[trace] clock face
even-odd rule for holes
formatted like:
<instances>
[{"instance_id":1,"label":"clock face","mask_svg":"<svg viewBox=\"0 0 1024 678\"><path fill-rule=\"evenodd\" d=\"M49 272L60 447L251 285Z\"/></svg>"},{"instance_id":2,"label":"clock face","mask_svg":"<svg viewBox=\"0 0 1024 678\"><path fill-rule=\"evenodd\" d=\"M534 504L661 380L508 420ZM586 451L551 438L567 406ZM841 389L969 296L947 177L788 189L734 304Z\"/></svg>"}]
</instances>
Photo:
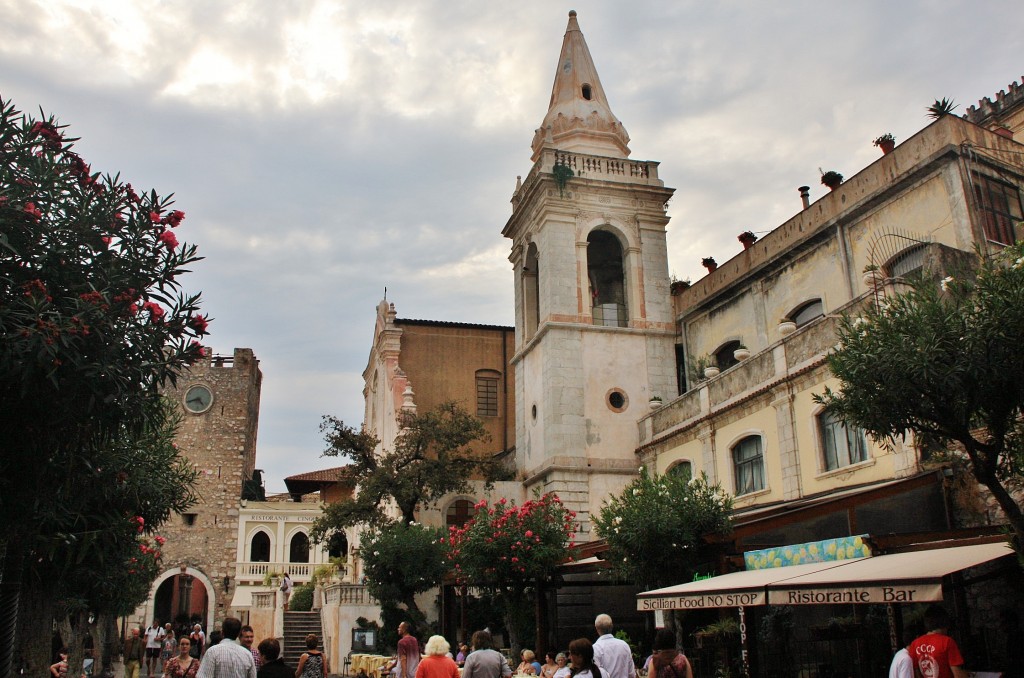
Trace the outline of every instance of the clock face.
<instances>
[{"instance_id":1,"label":"clock face","mask_svg":"<svg viewBox=\"0 0 1024 678\"><path fill-rule=\"evenodd\" d=\"M212 392L205 386L197 385L189 388L184 397L184 404L187 410L194 413L202 413L206 411L211 407L213 398Z\"/></svg>"}]
</instances>

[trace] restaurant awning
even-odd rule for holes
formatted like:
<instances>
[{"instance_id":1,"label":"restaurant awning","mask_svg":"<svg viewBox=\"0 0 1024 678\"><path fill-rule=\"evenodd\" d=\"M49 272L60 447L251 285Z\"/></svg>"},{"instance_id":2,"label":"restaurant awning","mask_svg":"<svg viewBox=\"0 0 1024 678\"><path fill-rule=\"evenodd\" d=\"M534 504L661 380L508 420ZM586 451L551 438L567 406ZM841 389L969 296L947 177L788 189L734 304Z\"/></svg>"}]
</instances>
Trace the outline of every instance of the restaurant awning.
<instances>
[{"instance_id":1,"label":"restaurant awning","mask_svg":"<svg viewBox=\"0 0 1024 678\"><path fill-rule=\"evenodd\" d=\"M1004 543L991 543L908 552L870 557L737 572L638 594L638 611L750 606L769 604L811 604L913 602L941 600L941 584L944 576L1012 554L1012 549Z\"/></svg>"},{"instance_id":2,"label":"restaurant awning","mask_svg":"<svg viewBox=\"0 0 1024 678\"><path fill-rule=\"evenodd\" d=\"M770 584L835 568L850 561L828 561L765 569L740 571L638 594L638 610L643 611L710 608L765 605L767 601L766 591Z\"/></svg>"},{"instance_id":3,"label":"restaurant awning","mask_svg":"<svg viewBox=\"0 0 1024 678\"><path fill-rule=\"evenodd\" d=\"M946 576L1012 554L1012 550L1006 543L991 543L891 554L843 562L841 566L822 572L811 573L774 583L768 587L768 603L775 605L846 603L910 603L942 600L942 579Z\"/></svg>"}]
</instances>

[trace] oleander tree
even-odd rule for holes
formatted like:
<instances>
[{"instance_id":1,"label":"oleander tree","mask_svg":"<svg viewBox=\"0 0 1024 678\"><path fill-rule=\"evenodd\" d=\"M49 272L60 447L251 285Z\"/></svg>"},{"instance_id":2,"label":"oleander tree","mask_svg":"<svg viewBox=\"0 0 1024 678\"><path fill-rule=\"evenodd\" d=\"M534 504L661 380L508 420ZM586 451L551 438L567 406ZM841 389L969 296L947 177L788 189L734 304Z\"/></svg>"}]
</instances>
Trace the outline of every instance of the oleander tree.
<instances>
[{"instance_id":1,"label":"oleander tree","mask_svg":"<svg viewBox=\"0 0 1024 678\"><path fill-rule=\"evenodd\" d=\"M1008 520L1019 554L1024 543L1024 514L1011 492L1021 487L1024 455L1024 244L1018 243L989 258L978 255L976 269L940 279L935 275L922 276L902 293L888 294L882 302L869 306L855 316L843 316L838 325L839 345L828 357L829 369L842 383L837 391L827 388L816 399L847 422L860 427L877 440L887 444L911 434L947 448L951 454L964 457L975 479L989 490Z\"/></svg>"},{"instance_id":2,"label":"oleander tree","mask_svg":"<svg viewBox=\"0 0 1024 678\"><path fill-rule=\"evenodd\" d=\"M503 498L489 505L486 499L475 504L475 516L462 527L450 526L447 538L448 556L458 582L484 589L498 600L505 612L505 622L512 646L517 653L520 646L515 610L524 608L523 602L532 597L537 606L537 623L536 636L539 652L543 651L547 636L543 591L551 581L559 564L573 559L575 551L576 514L565 506L556 494L548 493L518 505Z\"/></svg>"},{"instance_id":3,"label":"oleander tree","mask_svg":"<svg viewBox=\"0 0 1024 678\"><path fill-rule=\"evenodd\" d=\"M593 521L596 533L607 542L606 560L619 577L646 589L668 586L689 579L700 564L707 560L706 537L729 534L731 527L732 498L718 484L711 484L703 473L696 477L652 474L642 466L639 476L623 489L622 493L605 502Z\"/></svg>"},{"instance_id":4,"label":"oleander tree","mask_svg":"<svg viewBox=\"0 0 1024 678\"><path fill-rule=\"evenodd\" d=\"M144 435L147 428L163 427L159 390L205 352L199 341L207 332L208 318L199 312L199 295L184 292L179 279L198 258L195 246L179 242L175 229L185 217L168 196L136 190L117 175L95 173L55 118L24 115L9 101L0 101L0 558L0 675L11 673L15 646L25 667L36 674L48 657L48 633L25 633L24 618L51 625L59 591L49 578L96 555L104 543L80 517L109 515L112 507L108 475L117 471L105 463L112 449ZM126 486L114 504L131 515L144 515L152 510L141 504L142 486ZM189 495L187 479L171 482L180 494ZM169 509L152 511L166 519Z\"/></svg>"}]
</instances>

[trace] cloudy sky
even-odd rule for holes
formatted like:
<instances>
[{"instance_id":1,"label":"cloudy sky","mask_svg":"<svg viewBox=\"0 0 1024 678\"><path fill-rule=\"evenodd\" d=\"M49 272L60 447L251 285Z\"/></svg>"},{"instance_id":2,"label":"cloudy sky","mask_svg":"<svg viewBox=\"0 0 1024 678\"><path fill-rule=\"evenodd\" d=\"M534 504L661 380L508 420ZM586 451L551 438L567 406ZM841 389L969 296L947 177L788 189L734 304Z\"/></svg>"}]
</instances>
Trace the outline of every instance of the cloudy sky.
<instances>
[{"instance_id":1,"label":"cloudy sky","mask_svg":"<svg viewBox=\"0 0 1024 678\"><path fill-rule=\"evenodd\" d=\"M798 185L812 185L812 200L824 194L817 168L853 175L880 155L870 140L889 131L901 142L927 124L923 109L936 98L951 97L963 108L999 91L1024 73L1020 0L983 1L735 2L619 0L486 2L478 0L230 0L0 0L0 95L24 110L53 113L82 139L77 148L95 170L117 172L137 186L174 194L187 219L177 233L207 257L185 281L187 289L202 291L217 354L251 346L264 372L257 464L265 469L268 491L284 491L283 477L337 464L321 457L320 416L331 413L356 426L362 419L361 375L369 352L376 306L386 290L400 317L506 324L513 322L509 243L500 236L517 176L530 170L530 142L545 113L569 9L575 9L612 107L632 137L632 158L661 161L660 177L677 192L670 205L670 269L678 278L700 278L703 255L723 262L741 250L736 234L772 230L799 210Z\"/></svg>"}]
</instances>

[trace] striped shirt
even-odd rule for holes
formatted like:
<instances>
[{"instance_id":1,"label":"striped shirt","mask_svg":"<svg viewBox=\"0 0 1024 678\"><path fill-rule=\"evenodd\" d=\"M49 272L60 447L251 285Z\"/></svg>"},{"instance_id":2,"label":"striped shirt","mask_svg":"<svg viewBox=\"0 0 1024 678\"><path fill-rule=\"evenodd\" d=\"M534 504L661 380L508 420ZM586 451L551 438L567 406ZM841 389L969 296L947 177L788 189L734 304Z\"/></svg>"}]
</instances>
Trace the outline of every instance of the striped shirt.
<instances>
[{"instance_id":1,"label":"striped shirt","mask_svg":"<svg viewBox=\"0 0 1024 678\"><path fill-rule=\"evenodd\" d=\"M232 640L226 638L217 645L210 647L203 658L196 678L256 678L257 674L255 665L251 651Z\"/></svg>"}]
</instances>

